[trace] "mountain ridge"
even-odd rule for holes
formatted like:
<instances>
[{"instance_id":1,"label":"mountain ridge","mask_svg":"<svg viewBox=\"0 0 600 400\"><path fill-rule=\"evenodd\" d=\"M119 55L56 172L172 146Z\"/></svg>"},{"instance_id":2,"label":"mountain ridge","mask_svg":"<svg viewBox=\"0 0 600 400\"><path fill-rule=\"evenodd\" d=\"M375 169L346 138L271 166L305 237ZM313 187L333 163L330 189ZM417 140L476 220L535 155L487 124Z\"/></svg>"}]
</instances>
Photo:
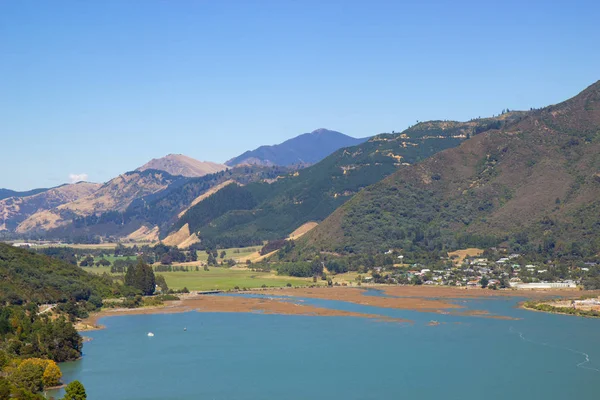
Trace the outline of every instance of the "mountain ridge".
<instances>
[{"instance_id":1,"label":"mountain ridge","mask_svg":"<svg viewBox=\"0 0 600 400\"><path fill-rule=\"evenodd\" d=\"M336 131L329 130L324 128L320 128L308 133L302 134L278 144L272 145L264 145L252 150L247 151L240 155L225 162L225 165L231 166L248 164L292 166L293 165L308 165L316 163L340 148L356 145L368 140L368 138L363 138L357 139Z\"/></svg>"},{"instance_id":2,"label":"mountain ridge","mask_svg":"<svg viewBox=\"0 0 600 400\"><path fill-rule=\"evenodd\" d=\"M0 200L0 231L4 230L9 231L17 229L20 224L36 213L45 210L51 209L89 195L99 188L100 184L85 182L79 182L72 184L66 184L37 193L29 196L21 197L10 197Z\"/></svg>"},{"instance_id":3,"label":"mountain ridge","mask_svg":"<svg viewBox=\"0 0 600 400\"><path fill-rule=\"evenodd\" d=\"M306 254L324 251L331 251L349 254L417 247L427 250L477 245L486 246L507 242L513 249L545 250L575 251L587 254L600 251L600 240L596 232L600 220L600 80L577 95L563 102L530 112L517 122L474 136L457 147L440 152L418 164L402 169L358 194L298 241L298 252Z\"/></svg>"},{"instance_id":4,"label":"mountain ridge","mask_svg":"<svg viewBox=\"0 0 600 400\"><path fill-rule=\"evenodd\" d=\"M144 171L150 169L164 171L174 176L199 177L218 172L227 168L227 166L209 161L200 161L182 154L169 154L163 157L151 160L134 171Z\"/></svg>"},{"instance_id":5,"label":"mountain ridge","mask_svg":"<svg viewBox=\"0 0 600 400\"><path fill-rule=\"evenodd\" d=\"M38 188L25 191L17 191L5 188L0 188L0 200L11 197L26 197L34 195L48 190L53 188Z\"/></svg>"},{"instance_id":6,"label":"mountain ridge","mask_svg":"<svg viewBox=\"0 0 600 400\"><path fill-rule=\"evenodd\" d=\"M147 169L143 171L133 171L122 174L101 185L91 193L86 196L78 198L73 201L62 204L55 207L34 213L18 225L16 232L21 234L33 232L47 231L68 224L72 219L110 212L123 211L137 198L163 190L172 183L187 178L180 176L173 176L162 170Z\"/></svg>"}]
</instances>

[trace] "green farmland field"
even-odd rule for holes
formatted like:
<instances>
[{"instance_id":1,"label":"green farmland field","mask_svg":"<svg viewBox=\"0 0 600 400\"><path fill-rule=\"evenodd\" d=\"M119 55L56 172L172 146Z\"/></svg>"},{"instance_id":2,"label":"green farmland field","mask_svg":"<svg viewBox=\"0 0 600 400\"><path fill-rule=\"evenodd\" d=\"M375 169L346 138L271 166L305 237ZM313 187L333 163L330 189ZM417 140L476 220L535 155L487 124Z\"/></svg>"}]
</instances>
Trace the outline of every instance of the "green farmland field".
<instances>
[{"instance_id":1,"label":"green farmland field","mask_svg":"<svg viewBox=\"0 0 600 400\"><path fill-rule=\"evenodd\" d=\"M234 289L237 285L240 289L245 288L257 288L265 285L268 287L281 287L285 286L289 283L293 286L306 286L312 284L312 278L300 278L284 276L278 276L271 273L263 272L254 272L250 270L232 268L210 267L209 271L199 270L201 271L177 272L157 272L157 274L163 275L171 289L181 289L185 287L192 291L219 290L225 290ZM91 267L83 269L89 272L101 274L105 272L110 272L110 267Z\"/></svg>"}]
</instances>

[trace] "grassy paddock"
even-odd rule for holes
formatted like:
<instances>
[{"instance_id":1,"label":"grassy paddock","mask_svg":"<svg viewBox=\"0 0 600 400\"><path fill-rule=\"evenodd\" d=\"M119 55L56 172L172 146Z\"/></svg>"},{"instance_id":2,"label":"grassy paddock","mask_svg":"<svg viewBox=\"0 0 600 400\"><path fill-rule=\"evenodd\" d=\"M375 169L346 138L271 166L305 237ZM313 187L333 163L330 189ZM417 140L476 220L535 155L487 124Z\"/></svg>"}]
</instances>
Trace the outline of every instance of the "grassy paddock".
<instances>
[{"instance_id":1,"label":"grassy paddock","mask_svg":"<svg viewBox=\"0 0 600 400\"><path fill-rule=\"evenodd\" d=\"M269 273L245 270L215 267L210 267L210 271L170 272L164 272L158 273L164 276L170 288L179 289L186 287L190 290L226 290L235 288L237 286L240 288L256 288L265 285L269 287L281 287L285 286L289 283L294 286L304 286L312 283L312 279L279 276Z\"/></svg>"},{"instance_id":2,"label":"grassy paddock","mask_svg":"<svg viewBox=\"0 0 600 400\"><path fill-rule=\"evenodd\" d=\"M233 259L238 262L244 262L248 259L252 260L256 258L257 254L260 250L262 246L252 246L254 247L236 248L218 249L218 259L221 260L220 255L222 251L226 252L224 259ZM197 251L198 260L201 261L206 262L208 258L208 254L204 251Z\"/></svg>"},{"instance_id":3,"label":"grassy paddock","mask_svg":"<svg viewBox=\"0 0 600 400\"><path fill-rule=\"evenodd\" d=\"M357 283L356 279L358 275L362 275L363 277L368 276L370 276L370 274L361 274L355 271L349 271L351 272L342 273L334 275L332 274L327 274L328 278L332 279L332 282L336 283L346 283L350 285L357 285Z\"/></svg>"},{"instance_id":4,"label":"grassy paddock","mask_svg":"<svg viewBox=\"0 0 600 400\"><path fill-rule=\"evenodd\" d=\"M226 290L233 289L237 286L240 288L257 288L265 285L268 287L284 287L289 283L293 286L304 286L312 284L312 278L301 278L282 276L278 276L271 273L261 272L254 272L250 270L215 267L210 267L209 271L199 270L201 271L177 272L158 272L156 273L164 276L170 288L175 289L181 289L186 287L190 290L196 291L211 290ZM105 272L110 273L110 267L87 267L83 269L92 273L101 274Z\"/></svg>"},{"instance_id":5,"label":"grassy paddock","mask_svg":"<svg viewBox=\"0 0 600 400\"><path fill-rule=\"evenodd\" d=\"M111 274L111 271L110 273L111 267L109 266L102 266L94 267L96 266L92 267L82 267L82 269L90 273L98 274L100 275L106 272L106 273ZM120 274L112 274L113 275L122 275Z\"/></svg>"}]
</instances>

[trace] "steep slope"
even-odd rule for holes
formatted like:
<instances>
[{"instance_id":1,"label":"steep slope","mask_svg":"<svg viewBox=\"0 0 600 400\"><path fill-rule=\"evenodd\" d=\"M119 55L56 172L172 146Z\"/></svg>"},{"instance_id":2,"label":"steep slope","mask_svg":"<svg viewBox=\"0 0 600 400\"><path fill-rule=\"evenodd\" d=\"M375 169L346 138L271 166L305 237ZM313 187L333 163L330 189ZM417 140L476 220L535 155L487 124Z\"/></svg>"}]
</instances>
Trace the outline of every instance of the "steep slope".
<instances>
[{"instance_id":1,"label":"steep slope","mask_svg":"<svg viewBox=\"0 0 600 400\"><path fill-rule=\"evenodd\" d=\"M492 128L515 122L526 114L513 113L497 118L465 122L435 121L419 124L401 133L379 135L358 146L338 150L317 164L285 175L271 183L252 183L234 190L244 199L241 206L227 199L222 191L193 206L170 230L176 231L188 222L191 232L200 233L201 240L207 245L233 246L255 244L265 240L285 238L297 228L309 221L322 221L332 212L362 189L401 169L430 156L444 149L457 146L468 137Z\"/></svg>"},{"instance_id":2,"label":"steep slope","mask_svg":"<svg viewBox=\"0 0 600 400\"><path fill-rule=\"evenodd\" d=\"M0 242L0 304L7 302L17 304L30 301L38 303L52 303L66 301L73 298L79 298L87 292L87 296L94 294L104 297L114 294L112 281L106 281L98 275L89 274L77 266L55 259L11 246Z\"/></svg>"},{"instance_id":3,"label":"steep slope","mask_svg":"<svg viewBox=\"0 0 600 400\"><path fill-rule=\"evenodd\" d=\"M5 230L12 231L17 229L18 225L35 213L42 212L53 208L79 199L88 196L97 190L102 185L94 183L81 182L74 184L69 184L50 189L46 189L38 193L32 195L20 197L10 197L0 200L0 230Z\"/></svg>"},{"instance_id":4,"label":"steep slope","mask_svg":"<svg viewBox=\"0 0 600 400\"><path fill-rule=\"evenodd\" d=\"M392 248L451 249L469 246L492 246L506 241L515 249L595 255L600 249L600 139L600 82L597 82L572 99L531 113L519 122L475 136L458 147L441 152L423 162L400 170L384 180L362 191L299 241L297 251L306 255L320 251L332 251L344 253L368 253Z\"/></svg>"},{"instance_id":5,"label":"steep slope","mask_svg":"<svg viewBox=\"0 0 600 400\"><path fill-rule=\"evenodd\" d=\"M78 241L96 241L103 237L124 238L128 240L150 240L155 241L168 235L168 230L182 213L208 195L217 191L230 183L236 182L242 184L260 181L271 181L288 171L285 167L270 167L248 166L233 168L196 178L171 177L172 181L164 188L155 192L138 194L126 207L117 207L88 214L75 216L60 226L43 233L43 237L58 239ZM145 174L150 171L140 173Z\"/></svg>"},{"instance_id":6,"label":"steep slope","mask_svg":"<svg viewBox=\"0 0 600 400\"><path fill-rule=\"evenodd\" d=\"M104 213L124 211L133 201L144 196L158 192L172 184L187 179L182 177L175 177L163 171L153 170L127 172L104 184L87 196L78 198L73 201L60 205L52 209L38 212L32 215L22 222L16 230L19 234L34 231L46 231L67 224L74 219L89 216L100 215Z\"/></svg>"},{"instance_id":7,"label":"steep slope","mask_svg":"<svg viewBox=\"0 0 600 400\"><path fill-rule=\"evenodd\" d=\"M42 188L34 189L27 191L21 191L21 192L8 189L4 188L0 188L0 200L11 197L26 197L30 196L49 190L48 188Z\"/></svg>"},{"instance_id":8,"label":"steep slope","mask_svg":"<svg viewBox=\"0 0 600 400\"><path fill-rule=\"evenodd\" d=\"M251 151L247 151L241 155L234 158L226 162L226 165L231 166L247 164L268 165L280 165L284 166L314 164L340 148L353 146L365 142L368 138L357 139L338 132L325 129L318 129L310 133L303 134L277 145L263 146Z\"/></svg>"},{"instance_id":9,"label":"steep slope","mask_svg":"<svg viewBox=\"0 0 600 400\"><path fill-rule=\"evenodd\" d=\"M208 174L212 174L223 170L227 168L225 165L204 161L200 161L181 154L170 154L166 156L158 159L153 159L144 165L136 169L136 171L144 171L150 169L164 171L174 176L196 177L200 177Z\"/></svg>"}]
</instances>

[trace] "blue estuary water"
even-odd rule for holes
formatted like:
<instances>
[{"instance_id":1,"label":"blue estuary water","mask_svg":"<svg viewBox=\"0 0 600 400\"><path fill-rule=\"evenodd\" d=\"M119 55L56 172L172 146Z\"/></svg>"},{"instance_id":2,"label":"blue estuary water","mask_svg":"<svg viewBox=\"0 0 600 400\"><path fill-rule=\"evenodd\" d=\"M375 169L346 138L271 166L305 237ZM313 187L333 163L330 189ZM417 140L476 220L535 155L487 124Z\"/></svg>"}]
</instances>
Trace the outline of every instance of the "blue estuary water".
<instances>
[{"instance_id":1,"label":"blue estuary water","mask_svg":"<svg viewBox=\"0 0 600 400\"><path fill-rule=\"evenodd\" d=\"M600 320L531 312L515 308L517 299L502 299L459 301L468 308L488 310L492 313L521 319L509 320L434 314L363 306L337 301L303 299L305 303L317 306L410 319L415 323L383 322L365 318L296 316L241 313L187 313L108 317L101 320L107 329L86 334L94 339L85 344L83 360L61 365L66 382L77 379L84 383L89 399L356 399L571 399L598 399L600 391ZM436 326L427 325L433 318L441 323ZM156 336L148 337L146 332L153 332Z\"/></svg>"}]
</instances>

